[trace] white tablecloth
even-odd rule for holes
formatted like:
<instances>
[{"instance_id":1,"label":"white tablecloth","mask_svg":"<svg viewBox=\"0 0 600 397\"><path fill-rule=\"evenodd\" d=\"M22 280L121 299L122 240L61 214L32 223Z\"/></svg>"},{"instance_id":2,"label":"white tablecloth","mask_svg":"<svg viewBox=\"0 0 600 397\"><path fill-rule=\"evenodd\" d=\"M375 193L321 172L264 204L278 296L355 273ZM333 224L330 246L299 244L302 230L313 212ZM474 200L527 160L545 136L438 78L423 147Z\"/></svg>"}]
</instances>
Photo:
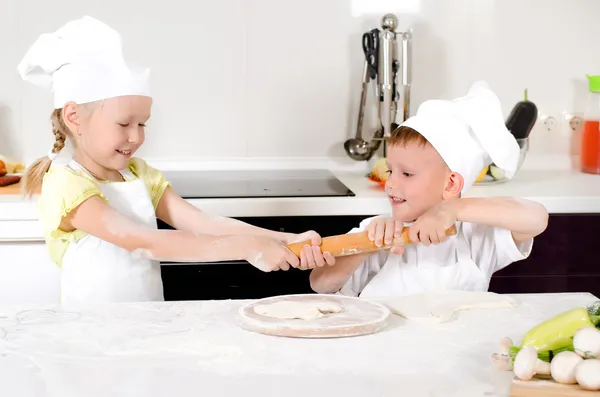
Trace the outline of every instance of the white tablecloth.
<instances>
[{"instance_id":1,"label":"white tablecloth","mask_svg":"<svg viewBox=\"0 0 600 397\"><path fill-rule=\"evenodd\" d=\"M541 294L537 295L513 295L522 304L515 309L462 311L452 322L432 325L415 324L394 315L387 330L377 334L360 337L322 340L281 338L253 333L239 328L235 321L237 310L245 301L170 302L135 304L118 304L92 310L67 312L57 308L0 307L0 396L21 397L146 397L281 396L292 397L342 396L347 397L430 396L508 396L512 373L497 370L489 360L501 337L510 336L517 344L529 328L554 315L580 305L586 305L598 299L589 294Z\"/></svg>"}]
</instances>

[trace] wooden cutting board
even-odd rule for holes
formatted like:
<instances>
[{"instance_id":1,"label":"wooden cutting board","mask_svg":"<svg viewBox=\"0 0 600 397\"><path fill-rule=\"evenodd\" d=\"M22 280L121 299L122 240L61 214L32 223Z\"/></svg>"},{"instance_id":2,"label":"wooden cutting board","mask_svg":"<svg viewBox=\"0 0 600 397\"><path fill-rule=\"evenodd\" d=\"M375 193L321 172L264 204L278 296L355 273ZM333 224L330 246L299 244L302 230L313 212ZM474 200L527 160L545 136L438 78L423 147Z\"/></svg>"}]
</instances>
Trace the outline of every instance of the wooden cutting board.
<instances>
[{"instance_id":1,"label":"wooden cutting board","mask_svg":"<svg viewBox=\"0 0 600 397\"><path fill-rule=\"evenodd\" d=\"M13 185L4 186L0 187L0 194L8 194L17 195L21 194L21 183L11 184Z\"/></svg>"},{"instance_id":2,"label":"wooden cutting board","mask_svg":"<svg viewBox=\"0 0 600 397\"><path fill-rule=\"evenodd\" d=\"M339 338L371 334L383 330L387 325L391 312L388 308L378 303L362 299L340 295L334 295L303 294L301 295L284 295L260 299L241 307L238 312L237 319L238 325L246 330L268 335L295 338ZM341 312L328 314L323 317L309 320L301 319L280 319L257 314L254 310L254 306L272 304L278 302L296 302L314 304L320 302L334 303L342 308Z\"/></svg>"},{"instance_id":3,"label":"wooden cutting board","mask_svg":"<svg viewBox=\"0 0 600 397\"><path fill-rule=\"evenodd\" d=\"M21 190L23 179L18 183L16 183L6 186L0 186L0 195L21 195L23 194ZM40 194L41 190L41 187L36 193L36 194Z\"/></svg>"},{"instance_id":4,"label":"wooden cutting board","mask_svg":"<svg viewBox=\"0 0 600 397\"><path fill-rule=\"evenodd\" d=\"M12 195L22 195L21 188L23 180L22 178L20 182L5 186L0 186L0 194L3 195L7 194ZM22 176L20 177L24 177L20 174L16 174Z\"/></svg>"},{"instance_id":5,"label":"wooden cutting board","mask_svg":"<svg viewBox=\"0 0 600 397\"><path fill-rule=\"evenodd\" d=\"M523 381L518 379L514 379L511 386L510 397L600 397L600 391L589 391L581 389L578 385L565 385L557 383L551 379L539 379L535 378L529 381Z\"/></svg>"}]
</instances>

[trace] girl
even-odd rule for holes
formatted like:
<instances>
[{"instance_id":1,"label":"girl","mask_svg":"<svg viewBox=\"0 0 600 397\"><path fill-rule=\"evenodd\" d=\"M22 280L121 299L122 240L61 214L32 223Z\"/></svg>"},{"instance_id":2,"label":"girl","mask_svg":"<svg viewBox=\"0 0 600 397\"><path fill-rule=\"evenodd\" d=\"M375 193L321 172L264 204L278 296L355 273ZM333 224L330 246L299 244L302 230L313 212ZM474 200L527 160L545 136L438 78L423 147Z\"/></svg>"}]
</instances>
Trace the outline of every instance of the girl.
<instances>
[{"instance_id":1,"label":"girl","mask_svg":"<svg viewBox=\"0 0 600 397\"><path fill-rule=\"evenodd\" d=\"M306 269L326 263L312 259L320 241L319 235L312 231L298 235L265 230L236 220L209 215L193 207L174 192L160 172L133 155L145 140L144 127L150 116L152 100L149 93L147 70L137 73L128 68L121 54L121 42L119 34L103 23L89 16L68 23L53 34L43 34L31 47L18 67L21 78L40 85L51 84L54 95L54 110L51 117L55 142L49 154L32 165L25 175L25 192L29 196L41 187L39 205L41 221L51 258L61 269L61 299L63 303L89 303L131 301L155 301L164 300L159 260L198 261L246 260L263 271L288 270L291 266ZM64 146L67 138L74 144L74 156L67 166L50 169L51 163ZM284 244L310 238L316 246L306 246L300 261ZM177 230L157 230L157 217Z\"/></svg>"}]
</instances>

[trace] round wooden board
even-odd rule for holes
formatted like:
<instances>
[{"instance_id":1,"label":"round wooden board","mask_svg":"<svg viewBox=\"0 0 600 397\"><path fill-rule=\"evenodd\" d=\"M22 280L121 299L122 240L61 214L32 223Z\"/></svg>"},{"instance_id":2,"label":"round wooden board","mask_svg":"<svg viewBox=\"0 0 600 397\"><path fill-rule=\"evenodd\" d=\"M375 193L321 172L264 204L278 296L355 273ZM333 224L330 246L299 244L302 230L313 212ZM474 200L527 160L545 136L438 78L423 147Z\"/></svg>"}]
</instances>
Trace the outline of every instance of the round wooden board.
<instances>
[{"instance_id":1,"label":"round wooden board","mask_svg":"<svg viewBox=\"0 0 600 397\"><path fill-rule=\"evenodd\" d=\"M246 330L269 335L298 338L338 338L364 335L378 332L385 328L391 312L388 308L378 303L362 299L340 295L303 294L305 295L284 295L261 299L243 306L238 311L237 324ZM259 315L254 312L254 306L270 304L281 301L292 302L333 302L342 307L342 312L328 314L323 317L309 320L295 319L280 319Z\"/></svg>"}]
</instances>

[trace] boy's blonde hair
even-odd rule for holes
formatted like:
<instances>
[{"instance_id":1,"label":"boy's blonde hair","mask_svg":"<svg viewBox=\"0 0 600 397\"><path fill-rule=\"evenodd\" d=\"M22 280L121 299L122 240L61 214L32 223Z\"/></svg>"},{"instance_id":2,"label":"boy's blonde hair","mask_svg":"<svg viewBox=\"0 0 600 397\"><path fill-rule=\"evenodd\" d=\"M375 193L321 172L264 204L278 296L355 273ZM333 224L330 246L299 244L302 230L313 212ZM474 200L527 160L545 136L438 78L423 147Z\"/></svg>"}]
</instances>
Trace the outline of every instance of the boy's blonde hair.
<instances>
[{"instance_id":1,"label":"boy's blonde hair","mask_svg":"<svg viewBox=\"0 0 600 397\"><path fill-rule=\"evenodd\" d=\"M392 146L396 145L405 146L410 143L415 143L421 146L429 145L429 141L422 135L417 131L409 127L405 126L400 126L393 130L389 139L388 140L388 145Z\"/></svg>"},{"instance_id":2,"label":"boy's blonde hair","mask_svg":"<svg viewBox=\"0 0 600 397\"><path fill-rule=\"evenodd\" d=\"M23 190L26 197L28 197L38 192L42 185L44 176L51 167L52 161L48 156L44 156L33 163L27 170L24 177ZM70 135L70 131L63 119L62 109L55 109L51 114L52 130L55 140L51 153L58 153L64 148L66 140Z\"/></svg>"}]
</instances>

